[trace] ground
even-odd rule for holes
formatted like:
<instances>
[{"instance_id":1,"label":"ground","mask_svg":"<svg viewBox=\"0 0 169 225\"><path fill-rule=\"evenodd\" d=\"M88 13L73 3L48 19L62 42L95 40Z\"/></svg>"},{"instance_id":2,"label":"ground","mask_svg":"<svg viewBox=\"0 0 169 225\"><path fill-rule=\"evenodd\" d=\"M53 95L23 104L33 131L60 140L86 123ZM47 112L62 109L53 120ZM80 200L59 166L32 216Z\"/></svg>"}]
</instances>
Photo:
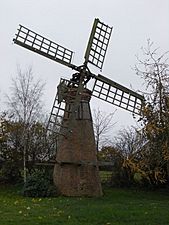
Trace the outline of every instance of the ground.
<instances>
[{"instance_id":1,"label":"ground","mask_svg":"<svg viewBox=\"0 0 169 225\"><path fill-rule=\"evenodd\" d=\"M0 187L0 225L16 225L20 224L25 225L63 225L116 225L169 225L169 192L163 191L140 191L136 190L104 188L104 196L97 198L70 198L66 197L46 198L26 198L21 196L18 191L19 191L18 187L4 187Z\"/></svg>"}]
</instances>

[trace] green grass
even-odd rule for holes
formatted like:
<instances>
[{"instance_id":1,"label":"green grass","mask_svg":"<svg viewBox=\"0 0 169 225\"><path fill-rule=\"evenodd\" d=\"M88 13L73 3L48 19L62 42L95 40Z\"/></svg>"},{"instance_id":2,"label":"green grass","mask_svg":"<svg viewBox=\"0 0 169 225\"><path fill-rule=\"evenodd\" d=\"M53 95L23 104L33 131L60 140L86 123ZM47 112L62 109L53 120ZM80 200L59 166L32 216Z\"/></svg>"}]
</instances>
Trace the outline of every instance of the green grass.
<instances>
[{"instance_id":1,"label":"green grass","mask_svg":"<svg viewBox=\"0 0 169 225\"><path fill-rule=\"evenodd\" d=\"M24 198L18 194L18 189L12 188L0 187L0 225L73 225L169 225L169 193L161 192L149 192L118 189L106 189L103 197L95 198L74 198L72 197L68 198L64 197L50 198Z\"/></svg>"}]
</instances>

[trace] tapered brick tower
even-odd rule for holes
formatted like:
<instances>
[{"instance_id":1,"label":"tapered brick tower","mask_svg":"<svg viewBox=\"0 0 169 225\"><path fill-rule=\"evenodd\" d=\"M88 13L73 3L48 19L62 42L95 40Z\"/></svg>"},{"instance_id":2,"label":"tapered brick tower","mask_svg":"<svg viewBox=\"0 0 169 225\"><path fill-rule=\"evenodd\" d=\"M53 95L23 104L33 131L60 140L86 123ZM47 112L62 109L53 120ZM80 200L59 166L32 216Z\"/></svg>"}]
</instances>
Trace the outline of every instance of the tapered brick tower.
<instances>
[{"instance_id":1,"label":"tapered brick tower","mask_svg":"<svg viewBox=\"0 0 169 225\"><path fill-rule=\"evenodd\" d=\"M72 132L68 132L68 129L62 127L61 133L64 134L59 136L58 145L58 149L56 159L56 163L54 169L54 182L60 194L67 196L102 196L102 190L99 176L99 172L97 162L95 141L90 108L89 104L91 96L91 92L87 89L84 90L81 99L80 104L77 111L74 119L72 120L70 113L66 112L66 111L72 109L77 89L75 88L69 92L65 100L66 102L66 110L63 118L63 126L65 127L70 126Z\"/></svg>"}]
</instances>

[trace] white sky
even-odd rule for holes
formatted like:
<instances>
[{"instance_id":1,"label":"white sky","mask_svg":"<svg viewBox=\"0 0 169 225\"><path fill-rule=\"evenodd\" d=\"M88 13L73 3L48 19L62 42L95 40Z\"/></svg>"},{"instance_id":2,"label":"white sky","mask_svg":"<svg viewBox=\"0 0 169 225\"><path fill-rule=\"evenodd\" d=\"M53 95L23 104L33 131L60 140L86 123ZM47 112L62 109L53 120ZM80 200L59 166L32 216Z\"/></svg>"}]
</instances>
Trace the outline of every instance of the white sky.
<instances>
[{"instance_id":1,"label":"white sky","mask_svg":"<svg viewBox=\"0 0 169 225\"><path fill-rule=\"evenodd\" d=\"M76 65L82 65L84 58L84 54L94 18L98 18L103 22L113 27L113 31L104 64L102 74L119 83L128 87L132 86L135 90L142 89L142 82L135 74L131 68L136 62L135 55L140 52L141 46L146 46L146 41L149 37L163 52L169 50L169 0L84 0L35 0L1 0L0 7L0 63L1 61L0 72L1 79L0 86L0 101L1 105L0 110L3 110L4 93L9 93L9 88L11 85L11 77L16 75L16 65L18 64L24 69L32 64L33 68L35 79L41 78L46 84L46 88L44 93L44 97L47 111L50 112L57 86L60 77L65 77L69 78L72 73L70 69L32 52L18 46L12 43L15 34L19 24L21 24L55 42L75 52L73 62ZM115 130L117 130L124 126L135 124L131 114L126 111L117 108L102 101L92 100L92 108L100 107L101 110L110 112L118 109L114 118L117 123ZM100 70L92 68L92 72L100 73Z\"/></svg>"}]
</instances>

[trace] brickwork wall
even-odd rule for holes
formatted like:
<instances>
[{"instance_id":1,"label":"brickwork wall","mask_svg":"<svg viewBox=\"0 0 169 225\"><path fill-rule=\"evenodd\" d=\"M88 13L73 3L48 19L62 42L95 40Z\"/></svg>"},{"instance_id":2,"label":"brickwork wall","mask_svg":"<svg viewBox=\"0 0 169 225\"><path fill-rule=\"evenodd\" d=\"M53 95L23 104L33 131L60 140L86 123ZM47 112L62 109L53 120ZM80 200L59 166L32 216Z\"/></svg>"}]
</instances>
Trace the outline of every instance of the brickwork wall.
<instances>
[{"instance_id":1,"label":"brickwork wall","mask_svg":"<svg viewBox=\"0 0 169 225\"><path fill-rule=\"evenodd\" d=\"M91 116L90 112L89 115L88 119L80 119L76 118L73 124L72 132L68 134L66 129L61 131L67 135L65 136L60 136L58 143L58 150L56 158L56 164L54 168L54 182L60 194L68 196L102 196L102 191L97 162L95 140ZM64 125L69 125L69 118L65 118L63 121ZM91 111L89 107L88 112ZM87 107L81 107L85 109ZM83 114L86 115L86 113Z\"/></svg>"}]
</instances>

